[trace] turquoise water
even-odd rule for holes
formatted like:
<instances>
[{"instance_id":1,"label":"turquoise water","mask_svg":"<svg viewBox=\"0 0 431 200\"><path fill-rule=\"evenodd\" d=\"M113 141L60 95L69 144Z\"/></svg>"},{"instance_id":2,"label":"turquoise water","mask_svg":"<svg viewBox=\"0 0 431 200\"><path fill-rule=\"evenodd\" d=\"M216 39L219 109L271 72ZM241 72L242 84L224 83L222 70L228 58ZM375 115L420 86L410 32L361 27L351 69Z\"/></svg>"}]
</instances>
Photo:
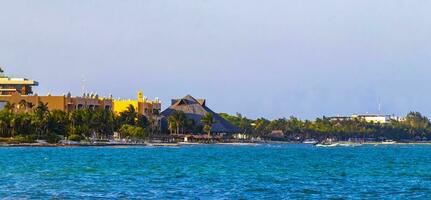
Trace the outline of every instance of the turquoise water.
<instances>
[{"instance_id":1,"label":"turquoise water","mask_svg":"<svg viewBox=\"0 0 431 200\"><path fill-rule=\"evenodd\" d=\"M64 148L0 148L0 197L14 199L131 199L382 199L431 199L431 146L366 146L351 148L317 148L305 145L269 145L247 146L203 145L199 146L160 148L140 147L118 148L106 147L102 148L88 147Z\"/></svg>"}]
</instances>

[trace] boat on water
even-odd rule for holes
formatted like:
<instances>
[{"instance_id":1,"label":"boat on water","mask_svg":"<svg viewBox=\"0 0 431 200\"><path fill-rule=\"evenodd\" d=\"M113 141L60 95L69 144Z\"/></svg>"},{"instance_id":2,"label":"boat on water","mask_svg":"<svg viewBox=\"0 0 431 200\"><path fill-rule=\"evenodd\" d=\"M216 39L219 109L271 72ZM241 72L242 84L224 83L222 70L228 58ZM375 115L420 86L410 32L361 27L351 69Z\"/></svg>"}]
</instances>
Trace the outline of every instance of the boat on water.
<instances>
[{"instance_id":1,"label":"boat on water","mask_svg":"<svg viewBox=\"0 0 431 200\"><path fill-rule=\"evenodd\" d=\"M336 147L340 145L341 144L337 142L333 139L329 138L330 139L327 139L319 143L316 143L315 146L318 147Z\"/></svg>"},{"instance_id":2,"label":"boat on water","mask_svg":"<svg viewBox=\"0 0 431 200\"><path fill-rule=\"evenodd\" d=\"M381 142L383 143L381 144L395 144L396 142L397 141L390 140L386 140Z\"/></svg>"},{"instance_id":3,"label":"boat on water","mask_svg":"<svg viewBox=\"0 0 431 200\"><path fill-rule=\"evenodd\" d=\"M303 143L304 144L316 144L319 142L317 140L313 139L306 139L308 140L304 140Z\"/></svg>"},{"instance_id":4,"label":"boat on water","mask_svg":"<svg viewBox=\"0 0 431 200\"><path fill-rule=\"evenodd\" d=\"M336 147L340 145L339 143L319 143L314 145L317 147Z\"/></svg>"}]
</instances>

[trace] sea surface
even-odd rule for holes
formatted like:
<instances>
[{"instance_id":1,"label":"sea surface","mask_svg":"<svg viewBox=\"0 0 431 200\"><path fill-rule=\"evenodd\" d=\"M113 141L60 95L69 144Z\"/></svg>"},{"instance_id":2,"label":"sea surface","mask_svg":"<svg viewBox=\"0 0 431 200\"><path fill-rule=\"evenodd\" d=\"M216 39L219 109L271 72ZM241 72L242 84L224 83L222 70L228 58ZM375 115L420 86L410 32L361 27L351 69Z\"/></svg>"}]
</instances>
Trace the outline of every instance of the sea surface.
<instances>
[{"instance_id":1,"label":"sea surface","mask_svg":"<svg viewBox=\"0 0 431 200\"><path fill-rule=\"evenodd\" d=\"M268 145L246 146L212 145L200 145L196 146L168 147L90 147L44 148L25 147L15 148L0 148L0 199L6 199L431 199L431 146L421 145L403 145L319 148L308 145Z\"/></svg>"}]
</instances>

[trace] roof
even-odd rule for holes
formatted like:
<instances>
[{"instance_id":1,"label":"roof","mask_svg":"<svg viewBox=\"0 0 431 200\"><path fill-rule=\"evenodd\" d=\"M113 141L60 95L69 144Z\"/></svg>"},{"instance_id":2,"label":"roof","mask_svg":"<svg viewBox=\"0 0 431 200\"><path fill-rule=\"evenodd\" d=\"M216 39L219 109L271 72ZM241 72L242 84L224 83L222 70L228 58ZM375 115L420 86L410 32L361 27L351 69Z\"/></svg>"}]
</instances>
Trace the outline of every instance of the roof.
<instances>
[{"instance_id":1,"label":"roof","mask_svg":"<svg viewBox=\"0 0 431 200\"><path fill-rule=\"evenodd\" d=\"M38 86L38 82L24 78L15 78L3 77L1 78L0 79L0 84L17 85L29 85Z\"/></svg>"},{"instance_id":2,"label":"roof","mask_svg":"<svg viewBox=\"0 0 431 200\"><path fill-rule=\"evenodd\" d=\"M232 133L239 132L239 128L233 125L216 113L206 106L206 99L200 99L198 100L191 96L192 95L188 95L180 99L172 99L172 105L160 114L165 117L169 117L173 112L177 111L181 111L185 113L188 119L193 119L197 125L201 125L201 118L208 113L212 114L215 122L212 126L212 132L221 133Z\"/></svg>"}]
</instances>

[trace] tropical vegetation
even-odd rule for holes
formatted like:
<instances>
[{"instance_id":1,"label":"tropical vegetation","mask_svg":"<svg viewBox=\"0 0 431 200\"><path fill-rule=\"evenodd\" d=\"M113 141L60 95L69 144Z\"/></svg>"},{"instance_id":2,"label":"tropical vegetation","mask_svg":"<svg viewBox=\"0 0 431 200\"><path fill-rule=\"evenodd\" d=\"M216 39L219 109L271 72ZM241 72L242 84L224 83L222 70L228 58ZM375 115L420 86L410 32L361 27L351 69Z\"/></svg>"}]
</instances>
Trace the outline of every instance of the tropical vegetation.
<instances>
[{"instance_id":1,"label":"tropical vegetation","mask_svg":"<svg viewBox=\"0 0 431 200\"><path fill-rule=\"evenodd\" d=\"M285 118L270 120L263 118L253 119L249 119L238 113L234 116L223 113L219 114L227 120L241 129L243 133L249 134L254 137L270 138L280 140L300 141L310 139L324 140L330 138L341 140L358 139L381 140L414 141L431 140L431 124L429 119L418 112L411 112L401 120L393 120L389 123L381 124L368 122L359 119L343 120L334 120L326 117L318 118L312 121L308 120L301 120L295 117ZM282 137L271 133L276 130L283 133Z\"/></svg>"},{"instance_id":2,"label":"tropical vegetation","mask_svg":"<svg viewBox=\"0 0 431 200\"><path fill-rule=\"evenodd\" d=\"M18 105L7 103L0 112L0 136L1 140L6 140L14 142L31 142L37 140L45 140L52 143L57 142L62 139L67 139L75 141L88 140L104 140L112 138L114 132L118 132L122 138L134 140L141 140L149 138L154 130L158 129L155 124L149 122L146 117L137 113L133 106L129 106L127 110L121 113L117 116L112 111L103 109L81 109L70 112L64 112L60 110L54 110L50 111L47 104L40 103L36 106L29 102L21 101Z\"/></svg>"},{"instance_id":3,"label":"tropical vegetation","mask_svg":"<svg viewBox=\"0 0 431 200\"><path fill-rule=\"evenodd\" d=\"M6 103L0 113L0 142L32 142L36 140L44 140L54 143L64 139L75 141L107 140L112 138L116 132L118 137L134 141L148 139L160 133L159 123L155 123L158 117L148 118L140 114L130 105L127 110L116 115L112 111L103 109L81 109L68 112L57 110L49 110L47 104L41 103L37 105L25 101L21 101L17 104ZM372 123L357 119L345 120L336 120L324 117L313 120L302 120L294 117L269 120L264 118L250 119L239 114L231 115L222 112L220 116L240 128L241 132L252 137L257 137L280 140L299 141L310 139L322 140L332 138L340 140L357 139L368 139L381 140L390 139L400 141L422 141L431 139L431 123L429 119L418 112L411 112L401 120L395 120L384 124ZM208 113L198 121L188 119L186 113L179 111L174 111L167 120L170 133L174 135L189 133L207 134L211 136L212 127L215 122L212 114ZM282 136L273 134L274 131L282 132Z\"/></svg>"}]
</instances>

